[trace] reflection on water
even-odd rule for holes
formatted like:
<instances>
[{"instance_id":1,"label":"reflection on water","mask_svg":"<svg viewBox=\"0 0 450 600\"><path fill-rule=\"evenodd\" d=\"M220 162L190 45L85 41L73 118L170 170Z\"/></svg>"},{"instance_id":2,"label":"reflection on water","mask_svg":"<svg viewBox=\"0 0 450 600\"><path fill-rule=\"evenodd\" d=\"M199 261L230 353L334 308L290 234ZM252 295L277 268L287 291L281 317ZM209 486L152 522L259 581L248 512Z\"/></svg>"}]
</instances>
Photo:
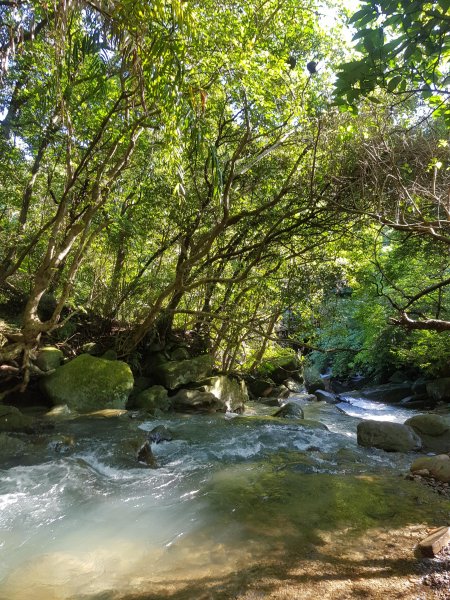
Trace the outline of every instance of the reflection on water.
<instances>
[{"instance_id":1,"label":"reflection on water","mask_svg":"<svg viewBox=\"0 0 450 600\"><path fill-rule=\"evenodd\" d=\"M230 418L223 415L182 417L139 423L125 416L113 420L87 419L69 420L57 426L63 433L72 435L76 442L72 452L58 455L53 444L37 444L33 464L14 465L0 471L0 523L2 534L0 549L0 600L112 600L118 598L238 598L244 586L268 576L276 568L279 578L282 566L295 557L297 570L308 560L312 570L329 563L351 554L355 539L385 527L403 531L417 523L432 523L449 517L447 504L431 497L430 493L397 476L409 466L412 457L356 447L355 433L358 420L345 415L334 406L318 403L305 406L305 417L327 423L329 430L302 428L293 420ZM135 463L135 449L153 427L163 423L173 431L173 441L152 446L159 468L153 471ZM251 406L250 413L269 414L273 409ZM194 591L192 580L204 582Z\"/></svg>"}]
</instances>

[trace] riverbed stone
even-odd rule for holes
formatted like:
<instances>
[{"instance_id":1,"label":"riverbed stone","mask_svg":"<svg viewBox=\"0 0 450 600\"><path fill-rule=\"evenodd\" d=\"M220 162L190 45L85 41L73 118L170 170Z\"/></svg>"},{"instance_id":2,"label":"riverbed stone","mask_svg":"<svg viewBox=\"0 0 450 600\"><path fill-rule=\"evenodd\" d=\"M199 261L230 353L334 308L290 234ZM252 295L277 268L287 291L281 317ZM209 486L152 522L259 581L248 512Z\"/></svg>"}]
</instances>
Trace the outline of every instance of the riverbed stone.
<instances>
[{"instance_id":1,"label":"riverbed stone","mask_svg":"<svg viewBox=\"0 0 450 600\"><path fill-rule=\"evenodd\" d=\"M31 417L20 412L16 407L7 405L0 405L0 432L18 432L31 433L34 429L34 419Z\"/></svg>"},{"instance_id":2,"label":"riverbed stone","mask_svg":"<svg viewBox=\"0 0 450 600\"><path fill-rule=\"evenodd\" d=\"M428 382L426 386L428 395L436 402L450 402L450 377L445 377L447 378L443 378Z\"/></svg>"},{"instance_id":3,"label":"riverbed stone","mask_svg":"<svg viewBox=\"0 0 450 600\"><path fill-rule=\"evenodd\" d=\"M157 382L168 389L176 389L185 384L201 381L205 379L211 374L213 363L211 355L201 355L189 360L175 361L168 361L155 366L153 373Z\"/></svg>"},{"instance_id":4,"label":"riverbed stone","mask_svg":"<svg viewBox=\"0 0 450 600\"><path fill-rule=\"evenodd\" d=\"M429 457L420 457L413 462L410 469L413 474L426 470L430 473L430 475L439 481L446 483L450 483L450 456L447 454L438 455Z\"/></svg>"},{"instance_id":5,"label":"riverbed stone","mask_svg":"<svg viewBox=\"0 0 450 600\"><path fill-rule=\"evenodd\" d=\"M226 408L223 402L218 399L214 394L196 389L181 389L171 398L172 402L172 406L177 410L191 412L225 412Z\"/></svg>"},{"instance_id":6,"label":"riverbed stone","mask_svg":"<svg viewBox=\"0 0 450 600\"><path fill-rule=\"evenodd\" d=\"M113 361L95 357L88 354L83 354L55 370L55 372L41 379L41 386L43 391L54 404L66 404L70 410L81 412L89 412L104 409L124 409L129 395L133 387L133 377L130 367L122 361Z\"/></svg>"},{"instance_id":7,"label":"riverbed stone","mask_svg":"<svg viewBox=\"0 0 450 600\"><path fill-rule=\"evenodd\" d=\"M276 411L272 416L274 417L285 418L304 419L304 414L303 410L299 404L293 402L289 402Z\"/></svg>"},{"instance_id":8,"label":"riverbed stone","mask_svg":"<svg viewBox=\"0 0 450 600\"><path fill-rule=\"evenodd\" d=\"M42 348L39 352L35 360L33 361L36 367L38 367L41 371L45 372L50 371L59 367L64 357L63 353L60 349L51 346L47 346Z\"/></svg>"},{"instance_id":9,"label":"riverbed stone","mask_svg":"<svg viewBox=\"0 0 450 600\"><path fill-rule=\"evenodd\" d=\"M251 396L255 398L266 397L270 396L272 391L275 387L275 383L271 380L258 378L247 378L247 384L248 390Z\"/></svg>"},{"instance_id":10,"label":"riverbed stone","mask_svg":"<svg viewBox=\"0 0 450 600\"><path fill-rule=\"evenodd\" d=\"M133 400L133 408L140 409L153 414L156 410L167 411L171 408L171 401L168 396L168 392L163 386L155 385L140 392Z\"/></svg>"},{"instance_id":11,"label":"riverbed stone","mask_svg":"<svg viewBox=\"0 0 450 600\"><path fill-rule=\"evenodd\" d=\"M372 420L364 420L359 423L357 427L357 440L359 445L367 447L373 447L389 451L407 452L420 449L422 446L422 441L412 428L404 424Z\"/></svg>"}]
</instances>

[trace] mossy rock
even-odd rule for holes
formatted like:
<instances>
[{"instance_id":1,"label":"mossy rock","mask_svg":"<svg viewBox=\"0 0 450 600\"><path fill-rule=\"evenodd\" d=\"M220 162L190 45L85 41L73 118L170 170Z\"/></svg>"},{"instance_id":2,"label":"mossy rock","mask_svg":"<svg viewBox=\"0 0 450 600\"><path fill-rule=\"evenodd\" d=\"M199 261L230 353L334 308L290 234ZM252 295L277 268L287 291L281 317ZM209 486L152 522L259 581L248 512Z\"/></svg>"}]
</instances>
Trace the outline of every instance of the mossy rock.
<instances>
[{"instance_id":1,"label":"mossy rock","mask_svg":"<svg viewBox=\"0 0 450 600\"><path fill-rule=\"evenodd\" d=\"M157 410L168 411L171 407L171 401L168 397L167 391L164 387L157 385L148 388L140 392L133 400L133 408L137 408L153 414Z\"/></svg>"},{"instance_id":2,"label":"mossy rock","mask_svg":"<svg viewBox=\"0 0 450 600\"><path fill-rule=\"evenodd\" d=\"M357 427L357 440L359 445L366 447L372 447L393 452L406 452L420 449L422 446L422 441L412 428L407 425L392 422L369 420L364 420L359 423Z\"/></svg>"},{"instance_id":3,"label":"mossy rock","mask_svg":"<svg viewBox=\"0 0 450 600\"><path fill-rule=\"evenodd\" d=\"M303 410L299 404L295 403L288 403L284 405L273 414L273 417L285 418L294 419L304 419L304 414Z\"/></svg>"},{"instance_id":4,"label":"mossy rock","mask_svg":"<svg viewBox=\"0 0 450 600\"><path fill-rule=\"evenodd\" d=\"M20 432L31 433L33 430L34 421L30 416L22 414L15 406L0 405L0 431L9 432Z\"/></svg>"},{"instance_id":5,"label":"mossy rock","mask_svg":"<svg viewBox=\"0 0 450 600\"><path fill-rule=\"evenodd\" d=\"M417 415L405 421L405 425L408 425L414 429L419 435L424 434L432 436L439 436L450 430L450 424L441 416L433 414L423 414L421 415Z\"/></svg>"},{"instance_id":6,"label":"mossy rock","mask_svg":"<svg viewBox=\"0 0 450 600\"><path fill-rule=\"evenodd\" d=\"M193 382L198 382L203 380L211 374L212 366L212 357L208 355L201 355L189 360L175 361L169 361L155 366L155 368L153 372L156 380L167 389L175 389L185 384Z\"/></svg>"},{"instance_id":7,"label":"mossy rock","mask_svg":"<svg viewBox=\"0 0 450 600\"><path fill-rule=\"evenodd\" d=\"M82 354L58 369L53 373L41 379L42 390L54 404L66 404L70 410L81 412L89 412L104 409L124 409L129 395L133 387L133 377L130 367L122 361L113 361L95 357L87 354Z\"/></svg>"},{"instance_id":8,"label":"mossy rock","mask_svg":"<svg viewBox=\"0 0 450 600\"><path fill-rule=\"evenodd\" d=\"M62 351L55 347L47 346L49 347L43 347L39 352L34 362L34 363L41 371L46 372L57 368L60 366L64 356Z\"/></svg>"}]
</instances>

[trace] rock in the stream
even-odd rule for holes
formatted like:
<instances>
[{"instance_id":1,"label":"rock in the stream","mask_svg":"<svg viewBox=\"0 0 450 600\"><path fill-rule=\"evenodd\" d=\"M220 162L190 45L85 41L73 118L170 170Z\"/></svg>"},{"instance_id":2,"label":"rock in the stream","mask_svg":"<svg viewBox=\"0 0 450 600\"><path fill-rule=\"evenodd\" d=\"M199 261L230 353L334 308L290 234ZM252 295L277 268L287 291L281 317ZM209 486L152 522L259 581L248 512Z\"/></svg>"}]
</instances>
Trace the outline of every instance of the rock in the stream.
<instances>
[{"instance_id":1,"label":"rock in the stream","mask_svg":"<svg viewBox=\"0 0 450 600\"><path fill-rule=\"evenodd\" d=\"M169 389L176 389L183 385L188 383L201 381L207 378L211 373L213 363L211 355L201 355L189 360L175 361L168 361L154 366L153 374L158 383Z\"/></svg>"},{"instance_id":2,"label":"rock in the stream","mask_svg":"<svg viewBox=\"0 0 450 600\"><path fill-rule=\"evenodd\" d=\"M54 404L65 404L72 410L80 412L88 412L108 408L124 409L129 395L133 387L133 375L128 365L121 361L113 361L95 357L88 354L82 354L66 364L58 368L51 374L41 379L41 386L44 392Z\"/></svg>"},{"instance_id":3,"label":"rock in the stream","mask_svg":"<svg viewBox=\"0 0 450 600\"><path fill-rule=\"evenodd\" d=\"M271 395L271 393L275 386L275 383L271 380L255 378L247 378L247 384L248 390L251 396L255 398L267 397Z\"/></svg>"},{"instance_id":4,"label":"rock in the stream","mask_svg":"<svg viewBox=\"0 0 450 600\"><path fill-rule=\"evenodd\" d=\"M359 423L357 429L357 440L359 445L367 447L373 447L388 451L406 452L420 449L422 446L421 438L417 435L411 427L402 424L382 421L370 420L364 420Z\"/></svg>"},{"instance_id":5,"label":"rock in the stream","mask_svg":"<svg viewBox=\"0 0 450 600\"><path fill-rule=\"evenodd\" d=\"M137 460L142 463L146 464L149 468L157 468L157 463L151 449L150 442L146 441L139 449L137 453Z\"/></svg>"},{"instance_id":6,"label":"rock in the stream","mask_svg":"<svg viewBox=\"0 0 450 600\"><path fill-rule=\"evenodd\" d=\"M403 399L411 395L412 391L412 382L404 382L402 383L390 383L372 387L370 388L366 388L361 391L360 395L372 401L380 401L388 403L394 403L399 402Z\"/></svg>"},{"instance_id":7,"label":"rock in the stream","mask_svg":"<svg viewBox=\"0 0 450 600\"><path fill-rule=\"evenodd\" d=\"M304 414L303 410L299 404L290 402L283 406L272 415L273 417L286 418L300 419L304 419Z\"/></svg>"},{"instance_id":8,"label":"rock in the stream","mask_svg":"<svg viewBox=\"0 0 450 600\"><path fill-rule=\"evenodd\" d=\"M158 444L165 441L173 441L173 433L167 428L163 425L159 425L154 428L149 432L148 436L148 440L152 443Z\"/></svg>"},{"instance_id":9,"label":"rock in the stream","mask_svg":"<svg viewBox=\"0 0 450 600\"><path fill-rule=\"evenodd\" d=\"M198 388L201 391L211 393L222 403L225 411L242 413L244 411L245 405L249 399L248 391L245 381L237 377L226 375L218 375L201 382Z\"/></svg>"},{"instance_id":10,"label":"rock in the stream","mask_svg":"<svg viewBox=\"0 0 450 600\"><path fill-rule=\"evenodd\" d=\"M320 389L316 390L315 395L318 401L324 401L330 404L336 404L340 402L339 398L334 394L334 393L323 390L318 390Z\"/></svg>"},{"instance_id":11,"label":"rock in the stream","mask_svg":"<svg viewBox=\"0 0 450 600\"><path fill-rule=\"evenodd\" d=\"M419 474L420 471L428 471L429 475L442 482L446 483L450 483L450 456L446 453L441 455L426 457L420 457L414 461L410 469L413 474Z\"/></svg>"},{"instance_id":12,"label":"rock in the stream","mask_svg":"<svg viewBox=\"0 0 450 600\"><path fill-rule=\"evenodd\" d=\"M171 408L171 400L168 396L167 390L163 387L159 385L156 385L142 391L134 398L132 407L154 414L156 410L167 411Z\"/></svg>"},{"instance_id":13,"label":"rock in the stream","mask_svg":"<svg viewBox=\"0 0 450 600\"><path fill-rule=\"evenodd\" d=\"M0 403L0 431L7 432L17 432L30 433L34 431L34 425L35 423L33 419L27 415L22 414L15 406L1 405Z\"/></svg>"},{"instance_id":14,"label":"rock in the stream","mask_svg":"<svg viewBox=\"0 0 450 600\"><path fill-rule=\"evenodd\" d=\"M177 410L190 412L194 411L199 412L226 412L226 407L214 394L194 389L181 389L171 398L173 407Z\"/></svg>"},{"instance_id":15,"label":"rock in the stream","mask_svg":"<svg viewBox=\"0 0 450 600\"><path fill-rule=\"evenodd\" d=\"M417 434L421 437L423 445L423 450L441 453L450 451L450 424L448 420L440 415L430 414L417 415L405 421L405 425L412 427Z\"/></svg>"}]
</instances>

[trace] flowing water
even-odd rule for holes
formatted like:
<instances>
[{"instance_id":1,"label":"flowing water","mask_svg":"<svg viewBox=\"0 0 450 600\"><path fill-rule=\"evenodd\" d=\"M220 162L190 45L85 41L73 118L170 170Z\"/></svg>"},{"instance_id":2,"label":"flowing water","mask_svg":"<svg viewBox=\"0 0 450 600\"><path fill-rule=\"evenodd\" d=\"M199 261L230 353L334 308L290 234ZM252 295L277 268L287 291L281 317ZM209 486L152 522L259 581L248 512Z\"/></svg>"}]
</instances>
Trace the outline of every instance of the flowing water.
<instances>
[{"instance_id":1,"label":"flowing water","mask_svg":"<svg viewBox=\"0 0 450 600\"><path fill-rule=\"evenodd\" d=\"M415 412L352 398L352 404L343 403L339 408L325 403L304 404L305 417L326 424L329 430L300 426L297 421L269 418L274 409L251 403L244 415L178 415L163 419L143 421L125 415L110 418L96 417L67 418L57 422L55 431L34 437L24 456L0 469L0 600L98 600L170 598L183 599L218 598L315 598L318 592L324 597L346 598L346 584L357 572L370 583L370 577L360 573L387 568L395 579L394 556L404 544L404 538L429 525L441 525L450 515L448 503L400 475L408 470L414 456L361 448L356 445L356 428L359 418L379 418L381 408L385 419L401 422ZM165 425L173 433L173 440L151 445L159 468L153 470L136 461L136 451L156 425ZM370 549L377 539L373 554L376 563L381 546L384 565L369 566L369 555L361 556L361 543ZM406 577L412 564L409 557L396 569Z\"/></svg>"}]
</instances>

